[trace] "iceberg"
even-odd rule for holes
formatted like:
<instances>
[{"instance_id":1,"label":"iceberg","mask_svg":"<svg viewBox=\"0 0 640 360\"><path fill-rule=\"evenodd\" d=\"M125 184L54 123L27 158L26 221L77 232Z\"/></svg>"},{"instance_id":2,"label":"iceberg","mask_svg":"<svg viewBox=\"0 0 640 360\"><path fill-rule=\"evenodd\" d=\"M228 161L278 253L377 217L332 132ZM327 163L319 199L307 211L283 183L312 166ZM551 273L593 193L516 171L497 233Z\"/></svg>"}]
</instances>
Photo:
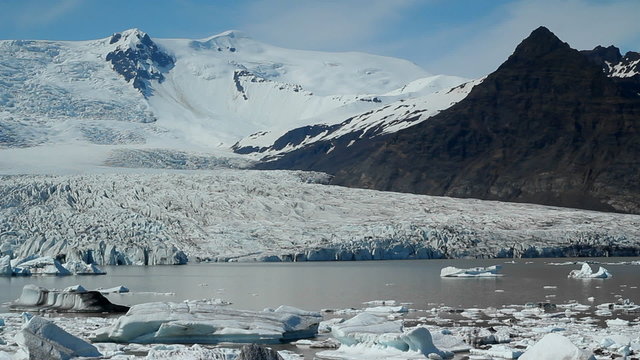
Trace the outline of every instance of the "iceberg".
<instances>
[{"instance_id":1,"label":"iceberg","mask_svg":"<svg viewBox=\"0 0 640 360\"><path fill-rule=\"evenodd\" d=\"M118 286L110 288L105 289L103 288L99 288L96 290L102 293L102 294L121 293L127 293L130 291L127 287L120 285L122 286Z\"/></svg>"},{"instance_id":2,"label":"iceberg","mask_svg":"<svg viewBox=\"0 0 640 360\"><path fill-rule=\"evenodd\" d=\"M540 340L524 352L523 356L519 356L519 360L590 360L596 360L593 354L591 354L587 351L579 348L572 343L568 338L556 333L551 333L546 335Z\"/></svg>"},{"instance_id":3,"label":"iceberg","mask_svg":"<svg viewBox=\"0 0 640 360\"><path fill-rule=\"evenodd\" d=\"M421 327L405 330L401 321L389 321L382 317L369 313L364 312L340 324L335 324L332 328L331 333L342 345L366 349L377 348L386 348L398 350L405 352L416 352L425 356L439 356L442 358L448 358L453 357L453 353L448 351L443 351L437 348L434 344L431 334L428 329Z\"/></svg>"},{"instance_id":4,"label":"iceberg","mask_svg":"<svg viewBox=\"0 0 640 360\"><path fill-rule=\"evenodd\" d=\"M31 284L24 286L21 296L9 305L10 309L28 311L34 310L43 311L66 312L97 313L107 312L114 313L121 313L126 312L129 308L125 306L113 304L98 291L86 291L81 285L77 285L61 290L51 290Z\"/></svg>"},{"instance_id":5,"label":"iceberg","mask_svg":"<svg viewBox=\"0 0 640 360\"><path fill-rule=\"evenodd\" d=\"M14 269L13 272L17 275L43 275L66 276L73 274L68 270L57 260L49 256L38 257L33 255L23 259L11 261L11 265Z\"/></svg>"},{"instance_id":6,"label":"iceberg","mask_svg":"<svg viewBox=\"0 0 640 360\"><path fill-rule=\"evenodd\" d=\"M495 266L483 267L478 267L466 269L462 269L451 266L446 267L441 270L440 277L495 277L502 276L499 272L503 266L500 265L493 265Z\"/></svg>"},{"instance_id":7,"label":"iceberg","mask_svg":"<svg viewBox=\"0 0 640 360\"><path fill-rule=\"evenodd\" d=\"M55 360L65 360L77 357L99 357L103 355L91 344L83 340L68 333L50 321L38 316L34 316L24 324L22 330L16 335L15 340L20 347L21 355L30 360L48 359Z\"/></svg>"},{"instance_id":8,"label":"iceberg","mask_svg":"<svg viewBox=\"0 0 640 360\"><path fill-rule=\"evenodd\" d=\"M292 307L282 306L277 309L260 311L235 310L201 301L190 301L182 303L159 302L134 305L126 314L118 319L112 326L101 330L92 339L97 342L138 343L170 343L174 344L185 343L217 344L222 342L245 343L275 343L291 341L315 336L322 317L319 313L305 311Z\"/></svg>"},{"instance_id":9,"label":"iceberg","mask_svg":"<svg viewBox=\"0 0 640 360\"><path fill-rule=\"evenodd\" d=\"M606 269L600 266L597 272L593 272L589 264L585 262L582 266L580 270L572 270L567 277L571 278L590 279L598 278L602 279L611 278L612 274Z\"/></svg>"}]
</instances>

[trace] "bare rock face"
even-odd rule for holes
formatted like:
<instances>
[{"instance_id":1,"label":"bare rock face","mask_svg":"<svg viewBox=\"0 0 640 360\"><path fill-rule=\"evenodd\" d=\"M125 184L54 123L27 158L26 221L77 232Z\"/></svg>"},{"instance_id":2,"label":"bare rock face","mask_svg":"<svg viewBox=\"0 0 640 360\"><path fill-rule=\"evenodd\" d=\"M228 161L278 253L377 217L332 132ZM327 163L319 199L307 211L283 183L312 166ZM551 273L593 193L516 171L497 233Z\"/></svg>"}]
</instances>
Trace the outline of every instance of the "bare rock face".
<instances>
[{"instance_id":1,"label":"bare rock face","mask_svg":"<svg viewBox=\"0 0 640 360\"><path fill-rule=\"evenodd\" d=\"M240 354L236 360L284 360L275 350L255 344L251 344L249 345L244 345L241 350Z\"/></svg>"},{"instance_id":2,"label":"bare rock face","mask_svg":"<svg viewBox=\"0 0 640 360\"><path fill-rule=\"evenodd\" d=\"M396 133L352 144L316 144L312 147L289 153L264 168L290 168L324 171L334 175L333 184L392 191L542 204L605 211L640 213L640 115L640 95L618 80L625 74L629 80L632 70L620 74L621 66L614 66L611 74L605 72L602 65L611 55L603 51L583 53L573 49L543 26L533 32L497 70L473 88L465 99L426 121ZM625 63L634 64L635 54L629 54ZM595 61L595 54L605 61Z\"/></svg>"}]
</instances>

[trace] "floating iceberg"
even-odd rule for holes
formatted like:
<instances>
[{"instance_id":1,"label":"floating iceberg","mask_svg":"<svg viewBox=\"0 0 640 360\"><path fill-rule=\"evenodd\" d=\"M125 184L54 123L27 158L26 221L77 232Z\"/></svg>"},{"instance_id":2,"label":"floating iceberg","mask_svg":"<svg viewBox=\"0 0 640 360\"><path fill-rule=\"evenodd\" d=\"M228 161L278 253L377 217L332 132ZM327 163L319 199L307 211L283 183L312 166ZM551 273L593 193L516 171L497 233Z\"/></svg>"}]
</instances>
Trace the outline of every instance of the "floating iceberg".
<instances>
[{"instance_id":1,"label":"floating iceberg","mask_svg":"<svg viewBox=\"0 0 640 360\"><path fill-rule=\"evenodd\" d=\"M70 334L51 322L39 316L35 316L26 322L21 331L17 334L15 339L20 347L21 355L28 359L40 359L63 360L79 357L99 357L103 355L92 345L85 341Z\"/></svg>"},{"instance_id":2,"label":"floating iceberg","mask_svg":"<svg viewBox=\"0 0 640 360\"><path fill-rule=\"evenodd\" d=\"M612 274L606 269L600 266L597 272L593 272L589 264L585 263L584 262L580 270L572 270L567 277L572 278L579 278L584 279L599 278L603 279L612 277Z\"/></svg>"},{"instance_id":3,"label":"floating iceberg","mask_svg":"<svg viewBox=\"0 0 640 360\"><path fill-rule=\"evenodd\" d=\"M551 333L546 335L539 341L525 351L523 355L519 357L519 360L593 360L597 359L587 351L579 348L572 343L568 338L556 333Z\"/></svg>"},{"instance_id":4,"label":"floating iceberg","mask_svg":"<svg viewBox=\"0 0 640 360\"><path fill-rule=\"evenodd\" d=\"M126 312L129 308L124 306L113 304L98 291L86 291L82 286L78 285L70 287L64 290L51 290L30 284L24 286L21 296L17 300L10 304L10 309L31 311L29 310L64 312L100 313L105 312L119 313Z\"/></svg>"},{"instance_id":5,"label":"floating iceberg","mask_svg":"<svg viewBox=\"0 0 640 360\"><path fill-rule=\"evenodd\" d=\"M46 256L40 257L34 256L30 256L20 260L12 260L11 263L14 275L43 275L66 276L73 274L68 270L57 260L52 257Z\"/></svg>"},{"instance_id":6,"label":"floating iceberg","mask_svg":"<svg viewBox=\"0 0 640 360\"><path fill-rule=\"evenodd\" d=\"M122 286L118 286L110 288L105 289L103 288L99 288L96 290L102 293L102 294L121 293L127 293L130 291L127 287L120 285Z\"/></svg>"},{"instance_id":7,"label":"floating iceberg","mask_svg":"<svg viewBox=\"0 0 640 360\"><path fill-rule=\"evenodd\" d=\"M276 343L296 340L315 336L322 317L319 313L305 311L292 307L282 306L275 310L253 311L232 310L224 306L219 306L200 301L190 301L181 303L161 302L140 304L132 307L125 316L120 317L111 327L102 330L95 335L94 340L100 342L163 343L193 343L214 344L222 342L247 343Z\"/></svg>"},{"instance_id":8,"label":"floating iceberg","mask_svg":"<svg viewBox=\"0 0 640 360\"><path fill-rule=\"evenodd\" d=\"M502 276L499 272L503 266L499 265L493 265L495 266L483 267L478 267L466 269L462 269L451 266L441 269L440 277L495 277Z\"/></svg>"}]
</instances>

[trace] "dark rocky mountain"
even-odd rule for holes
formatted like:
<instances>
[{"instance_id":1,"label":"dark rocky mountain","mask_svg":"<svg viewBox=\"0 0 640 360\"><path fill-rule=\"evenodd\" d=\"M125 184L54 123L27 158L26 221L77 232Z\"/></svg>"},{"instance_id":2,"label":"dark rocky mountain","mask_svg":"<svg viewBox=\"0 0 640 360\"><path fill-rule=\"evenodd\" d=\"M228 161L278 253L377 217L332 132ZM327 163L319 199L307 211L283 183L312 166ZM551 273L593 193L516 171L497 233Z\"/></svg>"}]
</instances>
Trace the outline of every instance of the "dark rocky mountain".
<instances>
[{"instance_id":1,"label":"dark rocky mountain","mask_svg":"<svg viewBox=\"0 0 640 360\"><path fill-rule=\"evenodd\" d=\"M112 64L114 70L125 78L126 81L132 81L133 87L139 90L144 96L151 96L150 80L155 80L162 82L164 78L163 72L169 71L175 64L174 59L168 54L162 51L151 39L147 34L134 28L133 30L113 34L110 39L110 44L117 44L116 48L106 55L106 60Z\"/></svg>"},{"instance_id":2,"label":"dark rocky mountain","mask_svg":"<svg viewBox=\"0 0 640 360\"><path fill-rule=\"evenodd\" d=\"M318 143L289 153L274 161L260 164L260 168L287 168L324 171L334 175L333 184L405 192L544 204L598 210L640 213L640 96L605 70L604 61L623 60L611 48L597 48L590 52L579 52L560 40L546 28L540 27L533 32L498 69L473 89L465 99L426 121L396 133L358 142L349 146L346 140Z\"/></svg>"},{"instance_id":3,"label":"dark rocky mountain","mask_svg":"<svg viewBox=\"0 0 640 360\"><path fill-rule=\"evenodd\" d=\"M629 51L623 56L618 48L614 46L604 47L598 46L592 50L585 50L580 52L584 55L593 63L600 66L605 74L617 82L628 95L640 94L640 53Z\"/></svg>"}]
</instances>

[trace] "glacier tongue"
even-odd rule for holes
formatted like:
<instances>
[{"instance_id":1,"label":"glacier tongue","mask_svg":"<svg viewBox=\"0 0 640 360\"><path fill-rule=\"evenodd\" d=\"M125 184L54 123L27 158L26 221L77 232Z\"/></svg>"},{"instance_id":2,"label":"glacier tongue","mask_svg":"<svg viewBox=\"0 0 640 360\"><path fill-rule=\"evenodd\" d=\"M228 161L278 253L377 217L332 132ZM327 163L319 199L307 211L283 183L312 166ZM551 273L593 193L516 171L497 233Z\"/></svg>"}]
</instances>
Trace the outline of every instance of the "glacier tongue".
<instances>
[{"instance_id":1,"label":"glacier tongue","mask_svg":"<svg viewBox=\"0 0 640 360\"><path fill-rule=\"evenodd\" d=\"M0 176L0 252L19 259L36 254L101 265L126 264L138 265L183 264L188 260L241 261L304 261L402 259L426 258L636 255L640 236L640 216L605 213L531 205L382 192L317 184L326 180L326 174L288 171L257 171L220 169L212 171L176 171L158 170L136 173L127 171L96 174L54 176L44 175Z\"/></svg>"}]
</instances>

